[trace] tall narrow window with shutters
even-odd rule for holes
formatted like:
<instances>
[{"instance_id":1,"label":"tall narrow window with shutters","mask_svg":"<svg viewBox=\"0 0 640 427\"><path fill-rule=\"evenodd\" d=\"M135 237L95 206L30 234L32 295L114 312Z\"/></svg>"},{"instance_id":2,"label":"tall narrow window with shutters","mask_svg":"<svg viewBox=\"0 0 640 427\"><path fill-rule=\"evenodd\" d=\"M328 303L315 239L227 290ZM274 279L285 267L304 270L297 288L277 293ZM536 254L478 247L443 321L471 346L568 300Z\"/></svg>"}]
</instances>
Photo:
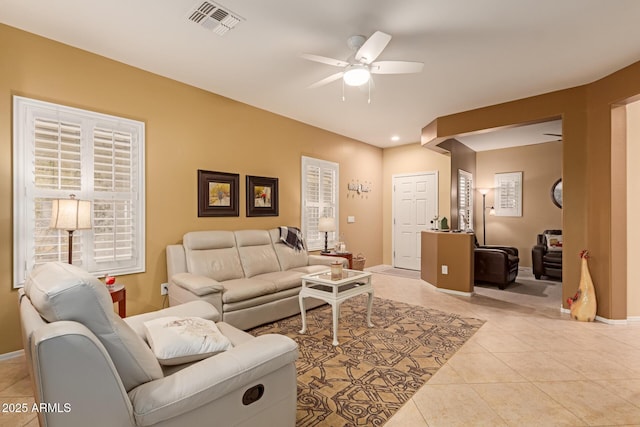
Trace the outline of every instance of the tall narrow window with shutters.
<instances>
[{"instance_id":1,"label":"tall narrow window with shutters","mask_svg":"<svg viewBox=\"0 0 640 427\"><path fill-rule=\"evenodd\" d=\"M143 272L145 267L144 222L144 152L145 132L144 123L137 121L15 96L13 103L14 121L13 125L14 243L14 287L21 286L29 272L38 264L53 261L67 262L68 232L49 228L52 200L69 198L72 193L78 199L91 201L92 228L74 233L72 252L73 263L98 276L108 273L116 275Z\"/></svg>"},{"instance_id":2,"label":"tall narrow window with shutters","mask_svg":"<svg viewBox=\"0 0 640 427\"><path fill-rule=\"evenodd\" d=\"M473 179L472 174L466 171L459 169L458 172L458 229L462 230L473 229Z\"/></svg>"},{"instance_id":3,"label":"tall narrow window with shutters","mask_svg":"<svg viewBox=\"0 0 640 427\"><path fill-rule=\"evenodd\" d=\"M301 229L306 241L308 250L319 250L324 248L324 232L318 231L319 217L328 217L335 218L336 231L328 233L328 241L334 241L339 234L338 227L339 222L338 217L339 208L338 199L339 165L336 163L303 156L302 161L302 191L301 216L302 220Z\"/></svg>"}]
</instances>

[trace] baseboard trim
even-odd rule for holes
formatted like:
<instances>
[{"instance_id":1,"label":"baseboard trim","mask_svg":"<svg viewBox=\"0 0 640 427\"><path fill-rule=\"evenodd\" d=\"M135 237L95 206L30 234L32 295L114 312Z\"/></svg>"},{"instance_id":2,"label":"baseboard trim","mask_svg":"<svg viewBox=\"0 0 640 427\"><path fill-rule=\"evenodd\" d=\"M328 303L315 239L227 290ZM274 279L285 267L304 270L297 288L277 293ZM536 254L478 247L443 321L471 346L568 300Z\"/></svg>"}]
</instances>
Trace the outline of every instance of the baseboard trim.
<instances>
[{"instance_id":1,"label":"baseboard trim","mask_svg":"<svg viewBox=\"0 0 640 427\"><path fill-rule=\"evenodd\" d=\"M453 290L434 287L438 291L443 293L455 295L469 297L473 296L476 292L466 292Z\"/></svg>"},{"instance_id":2,"label":"baseboard trim","mask_svg":"<svg viewBox=\"0 0 640 427\"><path fill-rule=\"evenodd\" d=\"M617 325L626 325L630 322L633 322L640 321L640 317L630 317L626 319L610 319L600 316L596 316L595 320L599 321L606 324ZM561 309L562 314L563 313L570 314L570 309L567 309L563 307Z\"/></svg>"},{"instance_id":3,"label":"baseboard trim","mask_svg":"<svg viewBox=\"0 0 640 427\"><path fill-rule=\"evenodd\" d=\"M9 352L11 353L0 354L0 361L9 360L15 358L20 357L24 355L24 350L17 350L19 351Z\"/></svg>"}]
</instances>

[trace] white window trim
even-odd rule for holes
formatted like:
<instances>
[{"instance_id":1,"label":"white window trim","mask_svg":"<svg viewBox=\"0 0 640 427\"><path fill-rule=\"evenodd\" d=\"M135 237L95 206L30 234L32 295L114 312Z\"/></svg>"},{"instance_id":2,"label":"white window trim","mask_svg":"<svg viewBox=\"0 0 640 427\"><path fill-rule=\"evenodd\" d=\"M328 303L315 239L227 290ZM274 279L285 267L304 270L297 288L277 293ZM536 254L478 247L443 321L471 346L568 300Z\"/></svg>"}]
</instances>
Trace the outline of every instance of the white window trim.
<instances>
[{"instance_id":1,"label":"white window trim","mask_svg":"<svg viewBox=\"0 0 640 427\"><path fill-rule=\"evenodd\" d=\"M13 262L13 288L22 287L27 275L34 265L32 254L34 250L33 244L34 204L33 165L33 137L30 131L34 113L39 116L65 120L69 117L78 120L91 121L96 126L105 126L112 130L128 129L138 137L135 166L137 168L135 180L135 198L136 214L134 219L136 254L135 261L126 267L102 268L90 262L91 256L83 267L92 274L99 276L109 273L118 275L145 272L145 169L145 126L143 122L123 118L22 97L13 96ZM80 191L57 190L37 190L38 194L44 192L56 198L65 198L74 193L77 199L93 201L93 194L104 196L105 193L98 193L89 188L86 176L93 173L93 162L83 162L81 166L82 170L82 187ZM93 251L93 230L82 230L74 233L74 241L81 239L84 251ZM93 143L87 145L83 140L81 150L84 154L86 149L92 153ZM116 199L120 193L114 192L109 197Z\"/></svg>"},{"instance_id":2,"label":"white window trim","mask_svg":"<svg viewBox=\"0 0 640 427\"><path fill-rule=\"evenodd\" d=\"M511 172L509 173L495 173L495 194L494 207L496 216L501 216L522 217L522 182L523 172Z\"/></svg>"},{"instance_id":3,"label":"white window trim","mask_svg":"<svg viewBox=\"0 0 640 427\"><path fill-rule=\"evenodd\" d=\"M335 174L333 189L334 204L333 205L336 227L336 231L328 233L328 247L332 247L333 243L339 235L339 165L338 163L302 156L301 163L301 230L306 241L307 245L307 249L311 251L324 249L324 235L320 240L310 239L308 235L308 222L311 218L307 218L306 209L306 201L307 187L306 172L308 167L312 166L333 170ZM323 190L319 189L320 193Z\"/></svg>"}]
</instances>

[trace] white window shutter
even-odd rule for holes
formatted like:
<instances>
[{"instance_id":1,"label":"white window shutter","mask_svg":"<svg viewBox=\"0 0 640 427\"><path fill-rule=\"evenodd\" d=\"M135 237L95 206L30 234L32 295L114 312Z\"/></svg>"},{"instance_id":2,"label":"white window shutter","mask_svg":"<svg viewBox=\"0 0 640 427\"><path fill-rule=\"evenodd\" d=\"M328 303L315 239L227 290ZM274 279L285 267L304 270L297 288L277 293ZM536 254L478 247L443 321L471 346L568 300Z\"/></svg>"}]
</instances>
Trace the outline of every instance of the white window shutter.
<instances>
[{"instance_id":1,"label":"white window shutter","mask_svg":"<svg viewBox=\"0 0 640 427\"><path fill-rule=\"evenodd\" d=\"M509 173L499 173L495 174L495 205L494 207L496 216L513 216L518 217L522 216L522 172L513 172Z\"/></svg>"},{"instance_id":2,"label":"white window shutter","mask_svg":"<svg viewBox=\"0 0 640 427\"><path fill-rule=\"evenodd\" d=\"M338 213L338 180L339 164L303 156L302 161L302 222L301 227L309 250L318 250L324 248L324 233L318 231L319 218L324 216L336 218L336 227L338 223L337 217ZM328 234L328 239L334 241L337 231Z\"/></svg>"},{"instance_id":3,"label":"white window shutter","mask_svg":"<svg viewBox=\"0 0 640 427\"><path fill-rule=\"evenodd\" d=\"M458 172L458 229L473 228L473 178L472 174L466 171L459 169Z\"/></svg>"},{"instance_id":4,"label":"white window shutter","mask_svg":"<svg viewBox=\"0 0 640 427\"><path fill-rule=\"evenodd\" d=\"M44 262L68 260L68 232L49 228L52 199L68 198L73 193L78 199L91 201L93 228L74 233L73 246L73 263L99 276L106 273L124 274L144 271L144 124L140 122L15 96L14 101L14 287L20 286L33 267Z\"/></svg>"}]
</instances>

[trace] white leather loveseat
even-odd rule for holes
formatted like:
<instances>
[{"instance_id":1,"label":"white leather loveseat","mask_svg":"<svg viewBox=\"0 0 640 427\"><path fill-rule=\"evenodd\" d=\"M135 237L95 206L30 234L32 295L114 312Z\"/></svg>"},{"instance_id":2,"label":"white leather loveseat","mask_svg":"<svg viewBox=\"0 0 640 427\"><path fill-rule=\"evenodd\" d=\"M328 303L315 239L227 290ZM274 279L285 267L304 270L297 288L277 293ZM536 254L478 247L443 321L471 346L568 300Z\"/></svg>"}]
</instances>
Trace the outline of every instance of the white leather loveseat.
<instances>
[{"instance_id":1,"label":"white leather loveseat","mask_svg":"<svg viewBox=\"0 0 640 427\"><path fill-rule=\"evenodd\" d=\"M278 228L270 230L200 231L185 233L182 245L171 245L167 247L167 262L169 285L169 306L196 300L203 300L213 305L222 314L222 321L244 330L266 323L288 317L300 312L298 297L301 286L301 276L311 273L326 270L332 262L342 260L344 267L348 265L347 259L317 255L310 255L305 251L296 251L280 241L280 232ZM317 306L324 302L309 298L305 301L308 309Z\"/></svg>"}]
</instances>

